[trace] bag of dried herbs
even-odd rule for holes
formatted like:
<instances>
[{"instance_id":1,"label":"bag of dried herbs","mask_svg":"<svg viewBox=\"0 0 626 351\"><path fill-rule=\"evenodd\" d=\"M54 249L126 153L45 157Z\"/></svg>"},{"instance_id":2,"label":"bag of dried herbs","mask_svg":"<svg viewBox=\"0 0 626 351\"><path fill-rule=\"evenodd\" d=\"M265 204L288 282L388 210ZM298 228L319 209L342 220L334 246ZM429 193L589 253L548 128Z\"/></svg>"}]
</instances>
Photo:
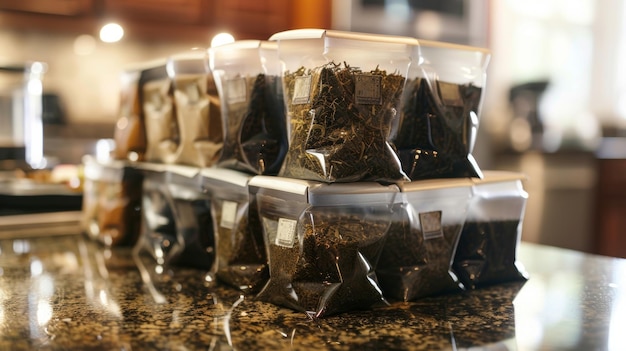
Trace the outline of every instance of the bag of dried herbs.
<instances>
[{"instance_id":1,"label":"bag of dried herbs","mask_svg":"<svg viewBox=\"0 0 626 351\"><path fill-rule=\"evenodd\" d=\"M463 290L463 286L452 270L452 263L466 216L471 195L471 182L467 179L449 179L445 180L428 180L399 183L401 194L395 203L394 216L376 271L385 298L403 301L411 301L419 298Z\"/></svg>"},{"instance_id":2,"label":"bag of dried herbs","mask_svg":"<svg viewBox=\"0 0 626 351\"><path fill-rule=\"evenodd\" d=\"M398 187L369 183L331 184L293 179L262 177L254 177L249 184L249 189L256 197L269 262L269 280L259 293L257 299L306 313L310 317L317 318L354 310L362 310L386 302L378 285L375 270L391 221L391 207Z\"/></svg>"},{"instance_id":3,"label":"bag of dried herbs","mask_svg":"<svg viewBox=\"0 0 626 351\"><path fill-rule=\"evenodd\" d=\"M407 179L401 168L399 160L388 140L395 132L402 94L410 61L410 49L416 41L410 38L327 30L305 29L276 33L270 39L279 43L278 53L283 66L284 101L287 107L289 132L289 147L279 175L286 177L331 182L376 181L393 181Z\"/></svg>"},{"instance_id":4,"label":"bag of dried herbs","mask_svg":"<svg viewBox=\"0 0 626 351\"><path fill-rule=\"evenodd\" d=\"M142 190L141 215L142 219L139 237L133 249L133 257L141 272L144 282L156 282L169 275L173 260L182 252L183 244L178 238L171 197L165 185L166 179L166 165L151 163L141 163L136 166L144 175Z\"/></svg>"},{"instance_id":5,"label":"bag of dried herbs","mask_svg":"<svg viewBox=\"0 0 626 351\"><path fill-rule=\"evenodd\" d=\"M277 55L276 43L256 40L243 40L209 49L209 62L218 90L222 108L222 117L224 141L224 147L217 166L255 174L276 175L280 169L287 147L285 112L283 97L280 66Z\"/></svg>"},{"instance_id":6,"label":"bag of dried herbs","mask_svg":"<svg viewBox=\"0 0 626 351\"><path fill-rule=\"evenodd\" d=\"M522 183L524 176L518 173L499 171L485 171L483 180L474 179L473 194L467 218L463 229L455 256L453 267L454 271L467 288L475 288L487 285L527 279L527 274L521 264L517 259L517 249L521 239L523 217L528 195L524 189Z\"/></svg>"},{"instance_id":7,"label":"bag of dried herbs","mask_svg":"<svg viewBox=\"0 0 626 351\"><path fill-rule=\"evenodd\" d=\"M174 163L176 151L180 144L180 136L179 127L175 116L172 88L172 83L166 71L166 60L147 63L141 74L141 98L146 134L146 145L145 162Z\"/></svg>"},{"instance_id":8,"label":"bag of dried herbs","mask_svg":"<svg viewBox=\"0 0 626 351\"><path fill-rule=\"evenodd\" d=\"M130 246L134 245L139 234L141 219L141 190L143 177L141 173L125 161L112 161L102 162L91 156L83 157L84 174L83 197L81 226L84 233L90 238L107 246Z\"/></svg>"},{"instance_id":9,"label":"bag of dried herbs","mask_svg":"<svg viewBox=\"0 0 626 351\"><path fill-rule=\"evenodd\" d=\"M182 250L179 256L175 257L174 265L184 266L209 270L213 267L215 256L215 251L213 227L208 197L202 190L201 178L199 174L199 168L176 165L168 165L166 174L165 185L172 201L172 207L178 240L182 246Z\"/></svg>"},{"instance_id":10,"label":"bag of dried herbs","mask_svg":"<svg viewBox=\"0 0 626 351\"><path fill-rule=\"evenodd\" d=\"M419 40L419 46L414 46L414 58L419 58L424 61L419 65L412 64L402 99L402 105L397 133L391 138L405 173L412 180L459 177L481 177L482 173L472 154L477 133L486 77L485 72L490 56L489 51L479 48L431 41Z\"/></svg>"},{"instance_id":11,"label":"bag of dried herbs","mask_svg":"<svg viewBox=\"0 0 626 351\"><path fill-rule=\"evenodd\" d=\"M114 132L115 148L113 152L113 158L119 160L127 160L135 162L144 160L146 149L146 134L140 94L140 84L141 68L137 66L124 68L120 76L120 85L121 83L119 110Z\"/></svg>"},{"instance_id":12,"label":"bag of dried herbs","mask_svg":"<svg viewBox=\"0 0 626 351\"><path fill-rule=\"evenodd\" d=\"M251 175L237 171L213 167L202 170L202 187L209 197L212 219L215 244L215 263L212 270L218 281L237 288L245 292L257 293L267 281L268 273L267 258L263 238L263 233L254 199L248 191L248 185Z\"/></svg>"},{"instance_id":13,"label":"bag of dried herbs","mask_svg":"<svg viewBox=\"0 0 626 351\"><path fill-rule=\"evenodd\" d=\"M192 50L170 56L167 63L167 71L172 83L176 120L179 132L179 144L173 156L172 163L203 167L213 166L218 161L223 145L223 140L221 120L221 108L216 85L212 74L207 66L205 50Z\"/></svg>"}]
</instances>

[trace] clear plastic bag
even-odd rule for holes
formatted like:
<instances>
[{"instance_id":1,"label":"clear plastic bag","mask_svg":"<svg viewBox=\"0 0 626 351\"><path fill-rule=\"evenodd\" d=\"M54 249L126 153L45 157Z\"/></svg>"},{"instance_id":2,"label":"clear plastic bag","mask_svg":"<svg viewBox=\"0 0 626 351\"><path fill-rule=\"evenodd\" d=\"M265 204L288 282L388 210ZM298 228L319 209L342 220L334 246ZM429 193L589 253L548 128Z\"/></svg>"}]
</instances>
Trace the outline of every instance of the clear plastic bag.
<instances>
[{"instance_id":1,"label":"clear plastic bag","mask_svg":"<svg viewBox=\"0 0 626 351\"><path fill-rule=\"evenodd\" d=\"M118 160L143 161L145 156L146 148L146 135L143 112L140 97L140 82L141 70L137 67L128 67L121 72L120 81L121 87L118 117L114 132L115 148L113 153L113 157Z\"/></svg>"},{"instance_id":2,"label":"clear plastic bag","mask_svg":"<svg viewBox=\"0 0 626 351\"><path fill-rule=\"evenodd\" d=\"M143 178L142 174L125 162L119 161L100 162L90 155L83 158L84 174L82 213L81 227L84 233L90 238L108 246L131 246L135 244L139 233L141 220L141 186Z\"/></svg>"},{"instance_id":3,"label":"clear plastic bag","mask_svg":"<svg viewBox=\"0 0 626 351\"><path fill-rule=\"evenodd\" d=\"M172 158L172 163L203 167L208 167L214 165L220 156L223 144L221 117L221 107L215 82L206 62L206 51L196 49L170 56L167 61L167 72L172 84L176 121L179 132L179 144Z\"/></svg>"},{"instance_id":4,"label":"clear plastic bag","mask_svg":"<svg viewBox=\"0 0 626 351\"><path fill-rule=\"evenodd\" d=\"M210 199L216 255L213 271L218 281L222 282L246 292L257 293L267 281L268 275L267 257L263 240L263 234L254 197L250 196L247 185L251 176L234 170L210 168L202 171L202 184Z\"/></svg>"},{"instance_id":5,"label":"clear plastic bag","mask_svg":"<svg viewBox=\"0 0 626 351\"><path fill-rule=\"evenodd\" d=\"M323 30L295 30L275 34L271 39L279 42L279 58L284 64L283 76L284 98L288 113L289 147L279 176L328 182L379 181L393 181L407 179L402 170L398 158L388 140L395 132L397 115L410 61L410 46L416 43L412 38Z\"/></svg>"},{"instance_id":6,"label":"clear plastic bag","mask_svg":"<svg viewBox=\"0 0 626 351\"><path fill-rule=\"evenodd\" d=\"M222 121L225 146L218 162L218 166L256 174L274 175L278 173L287 148L286 124L280 68L276 48L276 43L256 40L243 40L209 49L210 63L218 89L222 106Z\"/></svg>"},{"instance_id":7,"label":"clear plastic bag","mask_svg":"<svg viewBox=\"0 0 626 351\"><path fill-rule=\"evenodd\" d=\"M472 154L477 132L486 79L486 70L490 55L486 49L445 43L420 40L418 46L413 46L414 57L424 59L420 65L412 64L402 99L402 110L397 133L391 139L397 151L404 172L412 180L459 177L481 177L482 173Z\"/></svg>"},{"instance_id":8,"label":"clear plastic bag","mask_svg":"<svg viewBox=\"0 0 626 351\"><path fill-rule=\"evenodd\" d=\"M395 187L361 183L342 188L326 184L300 184L291 179L269 185L275 190L264 187L256 177L251 183L251 192L256 193L268 256L270 275L268 282L258 294L257 299L307 313L310 317L317 318L349 311L366 309L378 304L386 303L376 279L375 268L385 240L391 219L391 203L396 191ZM283 185L283 190L274 191Z\"/></svg>"},{"instance_id":9,"label":"clear plastic bag","mask_svg":"<svg viewBox=\"0 0 626 351\"><path fill-rule=\"evenodd\" d=\"M471 202L468 216L463 229L455 256L453 267L455 272L467 288L474 288L492 284L513 281L526 280L528 276L520 262L517 261L517 249L521 240L524 211L528 196L527 192L523 188L522 180L524 176L518 173L499 171L485 171L484 178L480 180L474 180L474 192Z\"/></svg>"},{"instance_id":10,"label":"clear plastic bag","mask_svg":"<svg viewBox=\"0 0 626 351\"><path fill-rule=\"evenodd\" d=\"M463 286L452 270L452 263L467 211L471 194L471 182L466 179L457 179L453 180L436 180L420 181L400 184L402 195L396 204L394 220L392 224L379 261L376 272L385 297L403 301L411 301L423 297L463 290Z\"/></svg>"}]
</instances>

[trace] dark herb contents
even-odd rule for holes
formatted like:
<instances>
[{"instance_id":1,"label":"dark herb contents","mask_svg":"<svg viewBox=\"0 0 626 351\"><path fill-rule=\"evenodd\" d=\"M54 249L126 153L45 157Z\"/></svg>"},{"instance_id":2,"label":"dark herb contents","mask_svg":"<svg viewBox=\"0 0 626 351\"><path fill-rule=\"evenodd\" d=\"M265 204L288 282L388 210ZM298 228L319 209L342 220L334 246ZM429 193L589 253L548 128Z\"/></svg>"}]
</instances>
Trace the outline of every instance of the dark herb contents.
<instances>
[{"instance_id":1,"label":"dark herb contents","mask_svg":"<svg viewBox=\"0 0 626 351\"><path fill-rule=\"evenodd\" d=\"M178 240L183 243L182 251L172 259L172 265L184 266L208 270L213 266L215 253L214 239L211 215L205 199L200 198L192 199L185 199L173 198L173 205L177 230Z\"/></svg>"},{"instance_id":2,"label":"dark herb contents","mask_svg":"<svg viewBox=\"0 0 626 351\"><path fill-rule=\"evenodd\" d=\"M216 258L216 277L222 282L248 292L257 292L267 282L268 276L267 258L263 241L263 231L257 213L255 202L238 202L220 199L213 197L211 202L213 217L215 221L216 234L215 238L217 247Z\"/></svg>"},{"instance_id":3,"label":"dark herb contents","mask_svg":"<svg viewBox=\"0 0 626 351\"><path fill-rule=\"evenodd\" d=\"M371 71L364 71L346 64L336 64L332 62L315 69L301 68L294 72L287 72L284 77L284 84L291 131L289 148L280 172L280 176L329 182L346 182L372 180L386 180L390 181L406 179L401 169L399 161L388 141L405 81L402 75L387 72L377 68Z\"/></svg>"},{"instance_id":4,"label":"dark herb contents","mask_svg":"<svg viewBox=\"0 0 626 351\"><path fill-rule=\"evenodd\" d=\"M516 220L481 221L474 221L466 222L464 226L456 253L453 266L454 271L466 287L472 288L511 281L525 280L527 275L516 265L516 253L520 227L520 222Z\"/></svg>"},{"instance_id":5,"label":"dark herb contents","mask_svg":"<svg viewBox=\"0 0 626 351\"><path fill-rule=\"evenodd\" d=\"M478 115L482 89L471 84L461 85L434 80L430 82L422 77L408 81L403 96L403 106L397 134L391 141L396 149L404 172L412 180L435 178L470 177L481 177L481 172L471 153L478 128Z\"/></svg>"},{"instance_id":6,"label":"dark herb contents","mask_svg":"<svg viewBox=\"0 0 626 351\"><path fill-rule=\"evenodd\" d=\"M239 78L225 80L224 85L226 106L223 105L224 147L219 162L219 166L243 171L254 174L276 175L279 170L287 148L285 110L282 93L281 77L259 74L255 77Z\"/></svg>"},{"instance_id":7,"label":"dark herb contents","mask_svg":"<svg viewBox=\"0 0 626 351\"><path fill-rule=\"evenodd\" d=\"M397 211L399 217L391 225L376 271L383 293L385 297L403 301L412 301L422 297L462 290L458 280L451 270L452 261L462 226L461 224L456 225L436 226L425 231L409 218L409 208ZM421 221L427 221L426 217L430 217L429 221L440 221L441 215L440 211L420 213Z\"/></svg>"},{"instance_id":8,"label":"dark herb contents","mask_svg":"<svg viewBox=\"0 0 626 351\"><path fill-rule=\"evenodd\" d=\"M389 222L382 219L365 219L362 214L338 213L336 208L328 208L323 210L317 209L305 211L299 221L278 217L268 213L262 216L269 256L270 272L270 279L258 296L258 299L305 312L313 317L321 317L352 310L365 309L384 301L373 270L380 254L388 228ZM285 234L293 229L293 234Z\"/></svg>"}]
</instances>

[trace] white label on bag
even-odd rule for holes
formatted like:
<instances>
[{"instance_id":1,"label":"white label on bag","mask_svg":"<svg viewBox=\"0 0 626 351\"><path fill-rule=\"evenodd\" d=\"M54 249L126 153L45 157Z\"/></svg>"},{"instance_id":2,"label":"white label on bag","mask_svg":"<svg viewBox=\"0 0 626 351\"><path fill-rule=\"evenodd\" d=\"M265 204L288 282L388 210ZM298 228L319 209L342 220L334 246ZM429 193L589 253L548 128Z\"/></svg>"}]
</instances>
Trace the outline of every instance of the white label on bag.
<instances>
[{"instance_id":1,"label":"white label on bag","mask_svg":"<svg viewBox=\"0 0 626 351\"><path fill-rule=\"evenodd\" d=\"M356 74L355 77L355 101L357 104L361 104L378 105L382 104L381 88L382 82L382 76L378 75L366 74Z\"/></svg>"},{"instance_id":2,"label":"white label on bag","mask_svg":"<svg viewBox=\"0 0 626 351\"><path fill-rule=\"evenodd\" d=\"M275 245L290 248L294 246L295 241L296 229L297 221L295 220L284 218L280 218L278 222L277 234L275 240Z\"/></svg>"},{"instance_id":3,"label":"white label on bag","mask_svg":"<svg viewBox=\"0 0 626 351\"><path fill-rule=\"evenodd\" d=\"M231 201L223 201L222 208L222 216L220 222L221 227L229 229L233 229L235 225L238 203Z\"/></svg>"},{"instance_id":4,"label":"white label on bag","mask_svg":"<svg viewBox=\"0 0 626 351\"><path fill-rule=\"evenodd\" d=\"M451 83L443 82L439 81L438 84L440 95L444 105L449 106L455 106L460 107L464 106L463 99L461 95L459 85Z\"/></svg>"},{"instance_id":5,"label":"white label on bag","mask_svg":"<svg viewBox=\"0 0 626 351\"><path fill-rule=\"evenodd\" d=\"M246 102L247 98L246 87L246 80L242 77L231 79L225 81L226 95L228 103L229 104L239 103Z\"/></svg>"},{"instance_id":6,"label":"white label on bag","mask_svg":"<svg viewBox=\"0 0 626 351\"><path fill-rule=\"evenodd\" d=\"M292 100L292 104L296 105L297 104L304 104L309 103L310 99L311 84L312 78L311 74L306 76L300 76L295 78L294 85L293 95Z\"/></svg>"},{"instance_id":7,"label":"white label on bag","mask_svg":"<svg viewBox=\"0 0 626 351\"><path fill-rule=\"evenodd\" d=\"M433 211L431 212L420 213L419 215L423 238L426 240L444 237L443 233L441 221L442 213L441 211Z\"/></svg>"}]
</instances>

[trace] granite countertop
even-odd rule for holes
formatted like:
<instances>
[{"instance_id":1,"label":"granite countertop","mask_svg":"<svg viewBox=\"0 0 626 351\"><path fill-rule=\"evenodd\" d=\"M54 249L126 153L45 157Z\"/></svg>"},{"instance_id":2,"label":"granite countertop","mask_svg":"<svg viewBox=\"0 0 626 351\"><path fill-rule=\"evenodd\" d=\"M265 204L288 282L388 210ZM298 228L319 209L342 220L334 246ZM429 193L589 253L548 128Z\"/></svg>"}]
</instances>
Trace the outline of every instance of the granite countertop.
<instances>
[{"instance_id":1,"label":"granite countertop","mask_svg":"<svg viewBox=\"0 0 626 351\"><path fill-rule=\"evenodd\" d=\"M45 238L0 239L0 350L140 350L144 349L189 350L438 350L605 350L622 348L625 340L623 329L626 322L626 260L590 255L578 252L525 243L520 246L520 259L531 276L527 282L509 283L467 292L422 299L411 303L395 303L366 311L346 313L316 320L309 319L306 315L242 296L237 290L214 285L205 280L205 271L178 268L157 282L144 282L128 248L106 249L80 235L58 235Z\"/></svg>"}]
</instances>

